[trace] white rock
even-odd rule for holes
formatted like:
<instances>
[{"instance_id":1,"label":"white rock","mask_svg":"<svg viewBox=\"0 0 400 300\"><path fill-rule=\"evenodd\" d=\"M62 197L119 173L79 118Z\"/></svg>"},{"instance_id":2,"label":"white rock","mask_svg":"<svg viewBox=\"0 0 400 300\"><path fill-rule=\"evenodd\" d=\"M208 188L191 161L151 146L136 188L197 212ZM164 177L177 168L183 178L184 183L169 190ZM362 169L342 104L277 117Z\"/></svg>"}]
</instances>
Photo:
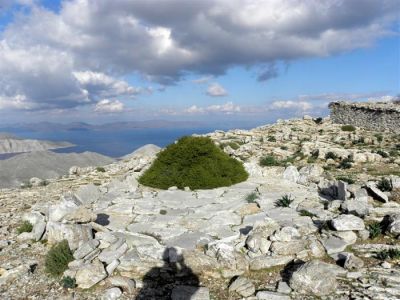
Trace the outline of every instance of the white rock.
<instances>
[{"instance_id":1,"label":"white rock","mask_svg":"<svg viewBox=\"0 0 400 300\"><path fill-rule=\"evenodd\" d=\"M118 299L122 296L122 292L119 288L115 287L113 288L107 289L102 296L101 300L113 300Z\"/></svg>"},{"instance_id":2,"label":"white rock","mask_svg":"<svg viewBox=\"0 0 400 300\"><path fill-rule=\"evenodd\" d=\"M360 218L356 216L352 215L341 215L332 220L332 225L335 230L340 231L360 230L364 230L365 228L364 221Z\"/></svg>"},{"instance_id":3,"label":"white rock","mask_svg":"<svg viewBox=\"0 0 400 300\"><path fill-rule=\"evenodd\" d=\"M296 183L299 179L300 175L298 169L297 171L297 167L293 166L288 166L285 170L283 174L283 178L286 180Z\"/></svg>"},{"instance_id":4,"label":"white rock","mask_svg":"<svg viewBox=\"0 0 400 300\"><path fill-rule=\"evenodd\" d=\"M107 277L107 274L102 263L100 261L96 260L89 264L84 266L80 269L77 271L75 279L76 279L76 284L77 284L79 288L87 289L91 287Z\"/></svg>"}]
</instances>

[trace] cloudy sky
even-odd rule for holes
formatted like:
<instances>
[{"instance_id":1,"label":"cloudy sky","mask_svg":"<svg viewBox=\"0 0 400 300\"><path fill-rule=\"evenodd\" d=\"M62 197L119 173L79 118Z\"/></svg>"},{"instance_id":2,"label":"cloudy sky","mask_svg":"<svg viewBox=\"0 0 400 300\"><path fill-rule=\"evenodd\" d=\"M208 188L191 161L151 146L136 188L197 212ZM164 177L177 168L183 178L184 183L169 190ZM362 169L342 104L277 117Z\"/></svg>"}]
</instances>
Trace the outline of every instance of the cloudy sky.
<instances>
[{"instance_id":1,"label":"cloudy sky","mask_svg":"<svg viewBox=\"0 0 400 300\"><path fill-rule=\"evenodd\" d=\"M80 121L95 123L125 120L165 119L172 120L197 120L210 122L237 121L267 121L306 114L319 115L327 114L327 102L338 100L369 101L391 100L400 93L399 0L67 0L0 0L0 123L51 121L63 122Z\"/></svg>"}]
</instances>

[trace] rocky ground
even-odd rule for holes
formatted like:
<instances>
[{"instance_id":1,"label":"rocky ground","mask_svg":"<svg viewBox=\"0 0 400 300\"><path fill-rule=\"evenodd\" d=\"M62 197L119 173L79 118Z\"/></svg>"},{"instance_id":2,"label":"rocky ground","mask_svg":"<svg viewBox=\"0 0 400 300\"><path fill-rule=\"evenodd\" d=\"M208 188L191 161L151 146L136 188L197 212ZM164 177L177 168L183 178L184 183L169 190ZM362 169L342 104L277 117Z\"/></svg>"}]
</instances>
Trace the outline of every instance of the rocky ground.
<instances>
[{"instance_id":1,"label":"rocky ground","mask_svg":"<svg viewBox=\"0 0 400 300\"><path fill-rule=\"evenodd\" d=\"M167 192L140 186L136 180L151 163L158 150L155 146L144 147L122 161L99 168L71 168L69 176L51 181L45 187L39 179L32 179L32 188L0 190L0 294L3 299L281 299L400 299L400 216L399 137L388 132L375 132L333 125L328 119L315 120L306 117L302 120L280 121L273 125L246 131L213 132L208 135L229 154L243 161L250 175L247 181L234 186L212 190L182 191L172 187ZM60 278L54 278L45 273L45 257L52 244L66 239L75 256L63 276L75 278L76 288L63 288ZM31 232L18 233L18 229L25 220L34 225Z\"/></svg>"}]
</instances>

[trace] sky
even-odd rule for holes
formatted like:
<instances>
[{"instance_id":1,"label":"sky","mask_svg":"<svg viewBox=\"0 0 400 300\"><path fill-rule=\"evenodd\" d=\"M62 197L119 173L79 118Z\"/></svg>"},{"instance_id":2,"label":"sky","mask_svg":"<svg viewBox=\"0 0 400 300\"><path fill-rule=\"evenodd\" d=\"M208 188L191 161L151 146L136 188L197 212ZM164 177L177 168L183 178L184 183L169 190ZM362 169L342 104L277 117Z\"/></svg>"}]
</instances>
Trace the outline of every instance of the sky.
<instances>
[{"instance_id":1,"label":"sky","mask_svg":"<svg viewBox=\"0 0 400 300\"><path fill-rule=\"evenodd\" d=\"M199 121L209 124L235 122L270 122L280 118L300 117L304 115L325 116L329 114L327 106L330 101L391 101L400 95L400 2L396 0L115 0L0 0L0 124L36 122L80 122L97 123L159 119L179 121Z\"/></svg>"}]
</instances>

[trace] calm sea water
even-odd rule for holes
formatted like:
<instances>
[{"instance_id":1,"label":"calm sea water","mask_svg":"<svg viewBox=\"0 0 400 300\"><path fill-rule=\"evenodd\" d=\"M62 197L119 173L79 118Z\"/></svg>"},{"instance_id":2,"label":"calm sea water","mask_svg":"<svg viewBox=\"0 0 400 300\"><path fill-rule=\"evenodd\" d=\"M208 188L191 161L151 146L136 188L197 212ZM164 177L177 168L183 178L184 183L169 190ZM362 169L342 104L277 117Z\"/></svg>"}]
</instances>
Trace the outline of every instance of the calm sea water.
<instances>
[{"instance_id":1,"label":"calm sea water","mask_svg":"<svg viewBox=\"0 0 400 300\"><path fill-rule=\"evenodd\" d=\"M106 130L102 131L98 130L82 131L55 131L47 132L25 131L17 131L9 132L22 138L39 139L55 141L66 141L75 144L75 147L60 149L55 151L61 153L90 151L113 157L120 157L130 153L144 145L149 144L154 144L163 147L173 142L182 136L194 134L202 134L212 132L217 129L226 130L231 128L222 128L209 127L205 128L144 128L110 131ZM5 159L4 155L0 159Z\"/></svg>"}]
</instances>

